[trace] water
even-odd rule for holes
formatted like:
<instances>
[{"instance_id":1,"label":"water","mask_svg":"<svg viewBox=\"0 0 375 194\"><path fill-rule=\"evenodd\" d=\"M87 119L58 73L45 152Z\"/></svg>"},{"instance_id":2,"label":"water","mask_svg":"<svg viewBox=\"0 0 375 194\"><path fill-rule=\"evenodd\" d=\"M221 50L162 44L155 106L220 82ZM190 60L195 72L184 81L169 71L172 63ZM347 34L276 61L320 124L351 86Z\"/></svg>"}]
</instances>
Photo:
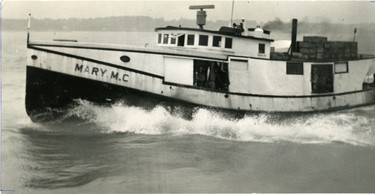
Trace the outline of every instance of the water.
<instances>
[{"instance_id":1,"label":"water","mask_svg":"<svg viewBox=\"0 0 375 194\"><path fill-rule=\"evenodd\" d=\"M120 102L110 107L104 107L80 100L77 106L69 110L63 119L45 124L32 123L25 113L24 104L25 92L26 36L25 32L3 32L2 85L2 188L14 193L113 193L136 192L375 192L375 106L371 106L324 114L295 115L281 118L272 114L248 115L240 119L233 119L219 112L203 109L196 109L191 119L186 119L177 114L171 114L166 107L159 106L150 111L137 107L132 107ZM155 41L152 33L140 33L144 38L140 40L135 38L139 33L99 32L95 33L81 32L71 32L55 34L51 32L33 33L32 39L45 39L45 37L76 37L82 39L115 43L128 42L141 46Z\"/></svg>"}]
</instances>

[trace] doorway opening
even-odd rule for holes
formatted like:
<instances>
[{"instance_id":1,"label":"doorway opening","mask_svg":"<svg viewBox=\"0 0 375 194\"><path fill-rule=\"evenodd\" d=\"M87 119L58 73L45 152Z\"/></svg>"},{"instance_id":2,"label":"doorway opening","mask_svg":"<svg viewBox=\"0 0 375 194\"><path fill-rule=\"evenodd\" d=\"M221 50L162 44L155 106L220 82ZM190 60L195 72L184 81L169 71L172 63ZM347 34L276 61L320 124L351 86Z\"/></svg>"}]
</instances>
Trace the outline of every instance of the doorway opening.
<instances>
[{"instance_id":1,"label":"doorway opening","mask_svg":"<svg viewBox=\"0 0 375 194\"><path fill-rule=\"evenodd\" d=\"M331 64L321 64L317 65L312 65L311 68L311 79L312 89L312 93L329 93L333 92L333 65Z\"/></svg>"},{"instance_id":2,"label":"doorway opening","mask_svg":"<svg viewBox=\"0 0 375 194\"><path fill-rule=\"evenodd\" d=\"M230 82L229 81L228 67L228 63L219 62L211 61L198 60L194 60L194 86L209 89L217 90L228 91Z\"/></svg>"}]
</instances>

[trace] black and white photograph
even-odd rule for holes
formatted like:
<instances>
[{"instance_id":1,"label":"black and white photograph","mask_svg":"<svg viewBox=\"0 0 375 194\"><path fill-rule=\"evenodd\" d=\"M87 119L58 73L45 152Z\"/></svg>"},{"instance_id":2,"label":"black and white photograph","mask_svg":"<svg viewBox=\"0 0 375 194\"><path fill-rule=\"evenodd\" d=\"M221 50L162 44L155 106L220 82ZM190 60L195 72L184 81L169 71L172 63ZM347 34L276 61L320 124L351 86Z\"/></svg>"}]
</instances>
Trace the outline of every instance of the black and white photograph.
<instances>
[{"instance_id":1,"label":"black and white photograph","mask_svg":"<svg viewBox=\"0 0 375 194\"><path fill-rule=\"evenodd\" d=\"M1 123L0 193L8 194L19 193L45 194L80 193L106 193L375 193L375 0L348 1L334 0L330 1L232 0L174 0L98 0L94 1L44 0L0 0L1 24L0 48L1 68Z\"/></svg>"}]
</instances>

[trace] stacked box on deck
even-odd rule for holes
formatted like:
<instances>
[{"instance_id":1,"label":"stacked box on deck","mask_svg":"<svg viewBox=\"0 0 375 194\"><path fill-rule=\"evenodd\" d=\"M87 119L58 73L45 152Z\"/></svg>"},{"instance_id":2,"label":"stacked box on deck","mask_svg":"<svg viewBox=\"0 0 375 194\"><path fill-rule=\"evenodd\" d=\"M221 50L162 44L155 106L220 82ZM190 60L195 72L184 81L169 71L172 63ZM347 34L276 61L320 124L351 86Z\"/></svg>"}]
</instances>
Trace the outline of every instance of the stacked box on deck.
<instances>
[{"instance_id":1,"label":"stacked box on deck","mask_svg":"<svg viewBox=\"0 0 375 194\"><path fill-rule=\"evenodd\" d=\"M324 60L331 59L337 60L352 59L357 57L358 51L357 42L341 41L327 41L327 37L309 36L305 36L302 41L297 42L297 53L292 54L293 58L308 59Z\"/></svg>"}]
</instances>

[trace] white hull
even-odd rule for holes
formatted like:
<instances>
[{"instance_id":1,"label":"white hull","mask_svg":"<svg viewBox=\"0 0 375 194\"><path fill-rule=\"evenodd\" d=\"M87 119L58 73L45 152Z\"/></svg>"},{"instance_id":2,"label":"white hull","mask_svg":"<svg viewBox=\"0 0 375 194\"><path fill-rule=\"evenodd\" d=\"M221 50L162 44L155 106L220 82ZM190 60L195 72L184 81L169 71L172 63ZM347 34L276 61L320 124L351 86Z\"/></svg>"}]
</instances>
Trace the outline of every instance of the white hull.
<instances>
[{"instance_id":1,"label":"white hull","mask_svg":"<svg viewBox=\"0 0 375 194\"><path fill-rule=\"evenodd\" d=\"M335 73L334 92L319 94L311 94L311 80L305 77L292 76L284 79L282 70L286 62L215 54L208 55L189 52L184 53L173 51L163 53L148 49L131 50L118 47L66 43L57 45L51 44L29 43L28 66L62 74L86 79L132 89L141 92L192 104L230 110L278 112L302 112L325 111L365 105L375 103L375 87L362 88L363 76L375 65L374 60L370 59L349 62L349 68L351 72L346 75ZM193 69L192 65L194 59L208 60L229 63L229 76L231 83L228 91L222 91L196 87L193 84ZM236 80L235 76L241 76L231 64L231 59L247 60L247 68L251 69L252 65L261 67L258 72L249 70L245 80ZM277 70L274 76L265 77L266 68ZM311 62L305 65L305 74L310 74L311 65L316 63ZM120 57L126 55L132 60L128 63L121 62ZM32 56L37 56L37 59L32 59ZM362 77L357 78L358 74Z\"/></svg>"}]
</instances>

